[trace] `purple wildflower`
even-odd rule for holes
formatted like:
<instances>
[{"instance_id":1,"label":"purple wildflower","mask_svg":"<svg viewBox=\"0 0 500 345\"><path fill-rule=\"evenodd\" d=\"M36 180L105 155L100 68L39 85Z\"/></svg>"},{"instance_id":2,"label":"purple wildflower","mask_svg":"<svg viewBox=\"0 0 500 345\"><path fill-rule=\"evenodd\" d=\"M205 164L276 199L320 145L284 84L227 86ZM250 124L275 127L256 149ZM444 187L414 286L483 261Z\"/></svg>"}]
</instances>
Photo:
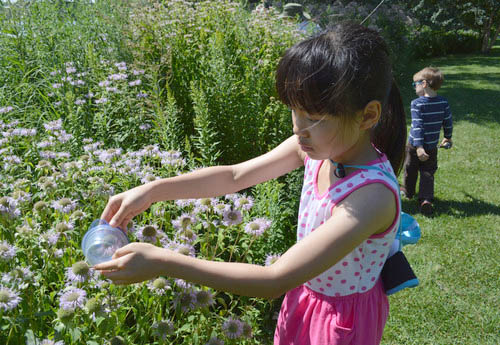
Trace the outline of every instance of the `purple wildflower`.
<instances>
[{"instance_id":1,"label":"purple wildflower","mask_svg":"<svg viewBox=\"0 0 500 345\"><path fill-rule=\"evenodd\" d=\"M16 253L17 253L17 249L14 245L10 245L7 241L1 241L0 244L0 261L4 261L5 262L10 260L15 257Z\"/></svg>"},{"instance_id":2,"label":"purple wildflower","mask_svg":"<svg viewBox=\"0 0 500 345\"><path fill-rule=\"evenodd\" d=\"M188 243L190 244L194 242L197 238L198 237L196 233L190 228L182 228L178 230L176 234L177 238L178 239L182 242Z\"/></svg>"},{"instance_id":3,"label":"purple wildflower","mask_svg":"<svg viewBox=\"0 0 500 345\"><path fill-rule=\"evenodd\" d=\"M105 80L100 82L97 84L101 87L106 87L112 84L111 83L109 80Z\"/></svg>"},{"instance_id":4,"label":"purple wildflower","mask_svg":"<svg viewBox=\"0 0 500 345\"><path fill-rule=\"evenodd\" d=\"M66 214L70 213L76 208L77 204L78 203L74 200L69 199L71 198L63 198L54 202L53 201L52 206L54 209Z\"/></svg>"},{"instance_id":5,"label":"purple wildflower","mask_svg":"<svg viewBox=\"0 0 500 345\"><path fill-rule=\"evenodd\" d=\"M186 243L182 243L174 242L176 245L174 248L172 245L170 249L178 253L188 256L194 257L195 255L195 248L190 244Z\"/></svg>"},{"instance_id":6,"label":"purple wildflower","mask_svg":"<svg viewBox=\"0 0 500 345\"><path fill-rule=\"evenodd\" d=\"M86 301L86 292L81 289L72 287L66 291L61 295L60 300L60 308L67 310L74 310L77 308L83 308Z\"/></svg>"},{"instance_id":7,"label":"purple wildflower","mask_svg":"<svg viewBox=\"0 0 500 345\"><path fill-rule=\"evenodd\" d=\"M217 214L222 215L231 210L231 209L230 205L219 202L221 203L216 203L213 207L214 210Z\"/></svg>"},{"instance_id":8,"label":"purple wildflower","mask_svg":"<svg viewBox=\"0 0 500 345\"><path fill-rule=\"evenodd\" d=\"M117 69L121 71L126 71L127 69L126 62L117 62L119 63L115 63L115 67L119 68Z\"/></svg>"},{"instance_id":9,"label":"purple wildflower","mask_svg":"<svg viewBox=\"0 0 500 345\"><path fill-rule=\"evenodd\" d=\"M184 290L189 290L193 288L192 284L182 279L175 279L175 285L180 288Z\"/></svg>"},{"instance_id":10,"label":"purple wildflower","mask_svg":"<svg viewBox=\"0 0 500 345\"><path fill-rule=\"evenodd\" d=\"M234 200L235 207L244 210L249 210L253 207L254 201L254 200L252 197L248 196L240 196Z\"/></svg>"},{"instance_id":11,"label":"purple wildflower","mask_svg":"<svg viewBox=\"0 0 500 345\"><path fill-rule=\"evenodd\" d=\"M194 309L195 307L195 296L193 292L188 290L185 290L185 291L178 293L175 298L173 302L176 308L179 307L183 312L187 312Z\"/></svg>"},{"instance_id":12,"label":"purple wildflower","mask_svg":"<svg viewBox=\"0 0 500 345\"><path fill-rule=\"evenodd\" d=\"M216 203L216 199L210 198L204 198L200 199L197 199L196 202L196 212L207 212L212 209L212 208Z\"/></svg>"},{"instance_id":13,"label":"purple wildflower","mask_svg":"<svg viewBox=\"0 0 500 345\"><path fill-rule=\"evenodd\" d=\"M252 339L252 329L251 325L245 322L242 322L242 327L243 333L242 331L242 336L250 339L251 337Z\"/></svg>"},{"instance_id":14,"label":"purple wildflower","mask_svg":"<svg viewBox=\"0 0 500 345\"><path fill-rule=\"evenodd\" d=\"M242 323L240 320L230 317L223 323L223 324L222 328L224 332L224 333L228 338L233 339L239 338L242 334L243 332L243 328Z\"/></svg>"},{"instance_id":15,"label":"purple wildflower","mask_svg":"<svg viewBox=\"0 0 500 345\"><path fill-rule=\"evenodd\" d=\"M194 292L195 296L195 302L197 306L201 308L206 307L208 307L214 304L213 292L206 290L199 290Z\"/></svg>"},{"instance_id":16,"label":"purple wildflower","mask_svg":"<svg viewBox=\"0 0 500 345\"><path fill-rule=\"evenodd\" d=\"M54 230L51 230L41 235L41 239L45 241L52 246L56 245L58 241L61 234L61 233L58 232Z\"/></svg>"},{"instance_id":17,"label":"purple wildflower","mask_svg":"<svg viewBox=\"0 0 500 345\"><path fill-rule=\"evenodd\" d=\"M20 289L24 289L28 287L30 283L34 283L33 282L34 273L27 267L17 267L8 272L2 275L1 281L12 286L16 286Z\"/></svg>"},{"instance_id":18,"label":"purple wildflower","mask_svg":"<svg viewBox=\"0 0 500 345\"><path fill-rule=\"evenodd\" d=\"M266 256L265 265L268 266L269 266L275 263L281 256L282 255L274 254L270 254Z\"/></svg>"},{"instance_id":19,"label":"purple wildflower","mask_svg":"<svg viewBox=\"0 0 500 345\"><path fill-rule=\"evenodd\" d=\"M13 110L14 108L10 106L8 106L6 107L0 108L0 114L5 114Z\"/></svg>"},{"instance_id":20,"label":"purple wildflower","mask_svg":"<svg viewBox=\"0 0 500 345\"><path fill-rule=\"evenodd\" d=\"M231 193L233 194L227 194L223 197L227 200L234 202L240 197L240 194L236 193Z\"/></svg>"},{"instance_id":21,"label":"purple wildflower","mask_svg":"<svg viewBox=\"0 0 500 345\"><path fill-rule=\"evenodd\" d=\"M194 204L195 203L195 199L179 199L175 201L175 203L178 207L183 208L188 207Z\"/></svg>"},{"instance_id":22,"label":"purple wildflower","mask_svg":"<svg viewBox=\"0 0 500 345\"><path fill-rule=\"evenodd\" d=\"M122 155L122 149L118 148L116 149L112 148L104 151L100 151L98 154L98 157L101 162L110 164L113 159L118 157Z\"/></svg>"},{"instance_id":23,"label":"purple wildflower","mask_svg":"<svg viewBox=\"0 0 500 345\"><path fill-rule=\"evenodd\" d=\"M121 73L117 73L119 74L113 74L109 76L108 77L109 80L120 81L118 80L123 80L127 79L127 74Z\"/></svg>"},{"instance_id":24,"label":"purple wildflower","mask_svg":"<svg viewBox=\"0 0 500 345\"><path fill-rule=\"evenodd\" d=\"M174 326L172 322L167 320L163 320L158 322L154 322L152 326L153 330L153 335L160 338L164 340L166 337L174 332Z\"/></svg>"},{"instance_id":25,"label":"purple wildflower","mask_svg":"<svg viewBox=\"0 0 500 345\"><path fill-rule=\"evenodd\" d=\"M245 225L245 232L251 235L258 236L262 235L270 226L271 225L271 221L267 219L263 218L257 218Z\"/></svg>"},{"instance_id":26,"label":"purple wildflower","mask_svg":"<svg viewBox=\"0 0 500 345\"><path fill-rule=\"evenodd\" d=\"M10 217L14 218L20 216L20 210L17 208L18 204L17 200L11 197L7 196L3 197L0 197L0 215L5 214Z\"/></svg>"},{"instance_id":27,"label":"purple wildflower","mask_svg":"<svg viewBox=\"0 0 500 345\"><path fill-rule=\"evenodd\" d=\"M18 293L6 287L0 285L0 310L2 310L6 311L14 309L20 303L21 299L21 297L19 297Z\"/></svg>"},{"instance_id":28,"label":"purple wildflower","mask_svg":"<svg viewBox=\"0 0 500 345\"><path fill-rule=\"evenodd\" d=\"M234 209L236 210L228 210L223 213L223 224L227 226L236 225L240 224L242 221L242 215L241 211Z\"/></svg>"},{"instance_id":29,"label":"purple wildflower","mask_svg":"<svg viewBox=\"0 0 500 345\"><path fill-rule=\"evenodd\" d=\"M156 243L158 237L163 237L161 233L159 231L156 226L152 225L146 225L142 227L140 227L137 229L135 234L139 241L143 242Z\"/></svg>"},{"instance_id":30,"label":"purple wildflower","mask_svg":"<svg viewBox=\"0 0 500 345\"><path fill-rule=\"evenodd\" d=\"M49 132L57 131L62 129L62 119L58 119L58 120L51 121L47 123L44 124L44 128Z\"/></svg>"},{"instance_id":31,"label":"purple wildflower","mask_svg":"<svg viewBox=\"0 0 500 345\"><path fill-rule=\"evenodd\" d=\"M86 282L92 279L94 276L95 271L84 261L79 261L74 264L70 267L66 268L65 277L66 275L66 280L69 284L82 283Z\"/></svg>"},{"instance_id":32,"label":"purple wildflower","mask_svg":"<svg viewBox=\"0 0 500 345\"><path fill-rule=\"evenodd\" d=\"M196 220L197 219L193 216L187 213L183 213L181 216L176 219L172 220L172 225L177 229L186 229L191 227L191 225L195 224Z\"/></svg>"},{"instance_id":33,"label":"purple wildflower","mask_svg":"<svg viewBox=\"0 0 500 345\"><path fill-rule=\"evenodd\" d=\"M132 81L128 83L130 87L131 86L136 86L141 85L142 81L139 79Z\"/></svg>"},{"instance_id":34,"label":"purple wildflower","mask_svg":"<svg viewBox=\"0 0 500 345\"><path fill-rule=\"evenodd\" d=\"M154 280L147 283L147 287L153 292L158 295L162 295L166 294L167 291L171 289L170 284L168 280L162 277L159 277Z\"/></svg>"},{"instance_id":35,"label":"purple wildflower","mask_svg":"<svg viewBox=\"0 0 500 345\"><path fill-rule=\"evenodd\" d=\"M148 97L148 94L143 92L139 92L136 97L140 99L140 98L144 98Z\"/></svg>"},{"instance_id":36,"label":"purple wildflower","mask_svg":"<svg viewBox=\"0 0 500 345\"><path fill-rule=\"evenodd\" d=\"M161 178L156 176L150 172L145 172L147 173L144 173L141 179L141 182L144 184L155 181Z\"/></svg>"}]
</instances>

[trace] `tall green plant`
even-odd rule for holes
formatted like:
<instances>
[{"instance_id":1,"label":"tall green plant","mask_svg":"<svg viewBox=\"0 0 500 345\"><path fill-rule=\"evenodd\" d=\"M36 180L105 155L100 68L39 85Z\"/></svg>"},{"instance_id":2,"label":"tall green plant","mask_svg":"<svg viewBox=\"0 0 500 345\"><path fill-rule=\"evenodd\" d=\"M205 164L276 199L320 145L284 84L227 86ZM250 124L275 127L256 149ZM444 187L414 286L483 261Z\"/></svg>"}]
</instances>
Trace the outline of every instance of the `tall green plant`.
<instances>
[{"instance_id":1,"label":"tall green plant","mask_svg":"<svg viewBox=\"0 0 500 345\"><path fill-rule=\"evenodd\" d=\"M134 12L130 30L130 44L134 49L134 60L149 66L154 66L165 75L165 85L171 91L179 110L178 117L185 137L199 136L195 122L200 110L195 111L196 101L193 97L201 92L205 95L205 116L217 137L213 136L211 146L216 146L221 153L216 163L231 163L247 159L264 152L284 139L288 133L270 126L266 130L262 126L262 115L271 116L269 123L279 125L283 116L288 116L288 110L283 106L273 106L274 112L266 112L275 95L274 72L278 60L285 49L302 38L293 24L280 19L274 10L263 10L250 13L240 4L227 1L201 1L197 2L184 2L144 3ZM196 82L198 92L192 93L192 81Z\"/></svg>"},{"instance_id":2,"label":"tall green plant","mask_svg":"<svg viewBox=\"0 0 500 345\"><path fill-rule=\"evenodd\" d=\"M216 131L216 128L209 117L208 106L205 93L203 91L194 81L191 85L191 97L193 101L193 108L195 115L194 119L195 135L193 138L194 145L198 151L200 156L199 161L206 166L211 166L216 164L218 158L221 154L217 147L220 142L218 139L220 133Z\"/></svg>"}]
</instances>

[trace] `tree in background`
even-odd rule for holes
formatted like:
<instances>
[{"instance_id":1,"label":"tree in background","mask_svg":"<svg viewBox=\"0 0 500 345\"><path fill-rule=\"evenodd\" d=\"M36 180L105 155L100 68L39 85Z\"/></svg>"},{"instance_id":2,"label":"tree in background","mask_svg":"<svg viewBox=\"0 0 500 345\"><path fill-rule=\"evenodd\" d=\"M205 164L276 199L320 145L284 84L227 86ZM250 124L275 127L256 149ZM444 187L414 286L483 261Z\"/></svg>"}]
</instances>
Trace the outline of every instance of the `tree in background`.
<instances>
[{"instance_id":1,"label":"tree in background","mask_svg":"<svg viewBox=\"0 0 500 345\"><path fill-rule=\"evenodd\" d=\"M477 32L481 38L481 53L489 53L500 32L500 1L496 0L476 0L472 1L458 0L422 0L415 6L410 4L406 4L407 8L411 10L414 15L420 22L433 28L440 28L446 30L451 30L468 29Z\"/></svg>"}]
</instances>

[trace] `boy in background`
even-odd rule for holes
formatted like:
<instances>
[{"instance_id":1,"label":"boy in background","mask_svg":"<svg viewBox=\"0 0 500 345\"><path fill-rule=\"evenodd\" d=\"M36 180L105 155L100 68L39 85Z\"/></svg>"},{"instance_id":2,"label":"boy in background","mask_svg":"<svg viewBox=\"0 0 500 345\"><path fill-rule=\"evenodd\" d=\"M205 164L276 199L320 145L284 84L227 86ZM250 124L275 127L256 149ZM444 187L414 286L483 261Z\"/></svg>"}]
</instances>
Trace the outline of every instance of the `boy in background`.
<instances>
[{"instance_id":1,"label":"boy in background","mask_svg":"<svg viewBox=\"0 0 500 345\"><path fill-rule=\"evenodd\" d=\"M433 214L434 186L434 175L437 169L437 152L441 126L444 132L444 138L441 143L441 147L449 148L452 144L452 116L448 102L445 98L437 95L437 91L441 86L444 80L443 74L438 68L427 67L413 75L413 85L418 97L411 102L411 114L412 120L405 160L403 185L401 189L402 194L410 199L415 195L416 181L420 172L420 179L418 196L421 214L428 215Z\"/></svg>"}]
</instances>

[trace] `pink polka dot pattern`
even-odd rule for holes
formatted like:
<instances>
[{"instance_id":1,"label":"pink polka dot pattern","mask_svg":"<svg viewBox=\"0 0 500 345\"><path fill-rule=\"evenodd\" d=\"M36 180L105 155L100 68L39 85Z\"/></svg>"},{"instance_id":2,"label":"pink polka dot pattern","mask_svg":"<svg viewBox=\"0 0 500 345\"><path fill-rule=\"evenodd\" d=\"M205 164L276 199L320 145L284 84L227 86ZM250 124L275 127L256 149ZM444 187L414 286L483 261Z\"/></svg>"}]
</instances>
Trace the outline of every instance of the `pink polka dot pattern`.
<instances>
[{"instance_id":1,"label":"pink polka dot pattern","mask_svg":"<svg viewBox=\"0 0 500 345\"><path fill-rule=\"evenodd\" d=\"M377 281L395 235L397 222L393 228L378 235L372 236L364 241L354 250L324 272L305 283L309 288L317 292L330 296L344 296L356 293L363 293L369 291ZM326 190L318 190L316 178L323 161L314 160L307 158L303 187L300 201L298 222L297 241L301 240L327 221L331 215L332 207L347 197L353 191L368 183L372 183L381 181L399 197L398 188L386 174L379 175L379 171L372 169L360 169L359 173L351 174ZM384 155L380 160L375 161L374 166L378 168L380 164L385 171L393 172L388 161Z\"/></svg>"}]
</instances>

